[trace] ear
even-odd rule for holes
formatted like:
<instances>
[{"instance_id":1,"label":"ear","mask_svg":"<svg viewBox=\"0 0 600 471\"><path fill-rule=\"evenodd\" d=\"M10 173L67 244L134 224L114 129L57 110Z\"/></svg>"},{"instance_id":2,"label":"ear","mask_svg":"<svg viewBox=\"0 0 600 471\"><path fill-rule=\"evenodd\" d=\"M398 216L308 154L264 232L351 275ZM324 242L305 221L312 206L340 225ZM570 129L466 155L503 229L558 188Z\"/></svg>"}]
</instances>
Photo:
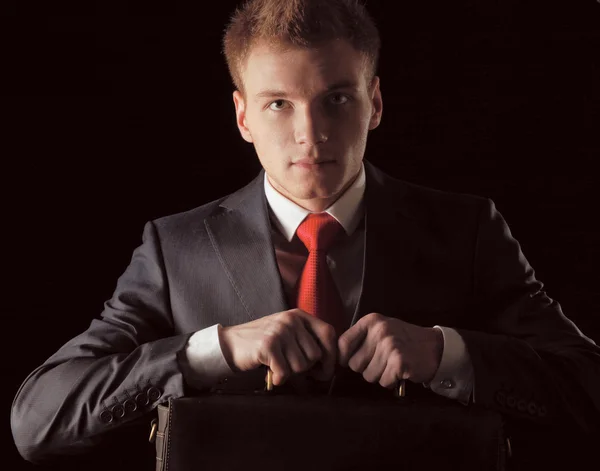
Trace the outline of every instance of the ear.
<instances>
[{"instance_id":1,"label":"ear","mask_svg":"<svg viewBox=\"0 0 600 471\"><path fill-rule=\"evenodd\" d=\"M246 115L246 103L244 98L242 94L237 90L233 94L233 98L235 107L236 115L236 122L239 130L242 136L247 142L252 143L253 141L251 134L247 126Z\"/></svg>"},{"instance_id":2,"label":"ear","mask_svg":"<svg viewBox=\"0 0 600 471\"><path fill-rule=\"evenodd\" d=\"M371 102L373 107L373 110L369 125L369 130L372 130L378 127L381 121L383 106L381 93L380 88L380 80L378 76L375 76L372 81L369 89L370 93Z\"/></svg>"}]
</instances>

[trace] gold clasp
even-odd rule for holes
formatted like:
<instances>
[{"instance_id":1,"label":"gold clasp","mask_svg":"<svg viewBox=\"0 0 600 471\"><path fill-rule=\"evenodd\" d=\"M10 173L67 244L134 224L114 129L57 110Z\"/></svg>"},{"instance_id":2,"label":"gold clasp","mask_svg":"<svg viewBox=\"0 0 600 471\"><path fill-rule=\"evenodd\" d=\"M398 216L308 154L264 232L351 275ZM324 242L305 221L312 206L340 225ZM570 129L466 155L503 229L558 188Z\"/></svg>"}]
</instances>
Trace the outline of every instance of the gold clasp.
<instances>
[{"instance_id":1,"label":"gold clasp","mask_svg":"<svg viewBox=\"0 0 600 471\"><path fill-rule=\"evenodd\" d=\"M154 443L156 437L157 429L157 420L156 418L151 421L151 429L150 433L149 440L150 443Z\"/></svg>"}]
</instances>

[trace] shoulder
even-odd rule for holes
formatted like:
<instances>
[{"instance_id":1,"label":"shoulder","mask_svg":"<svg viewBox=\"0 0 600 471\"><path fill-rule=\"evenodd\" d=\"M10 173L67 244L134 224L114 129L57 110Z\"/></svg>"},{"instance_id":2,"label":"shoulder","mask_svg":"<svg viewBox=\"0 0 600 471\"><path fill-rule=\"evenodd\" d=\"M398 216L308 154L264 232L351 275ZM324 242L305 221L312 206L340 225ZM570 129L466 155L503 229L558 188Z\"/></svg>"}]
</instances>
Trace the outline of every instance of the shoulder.
<instances>
[{"instance_id":1,"label":"shoulder","mask_svg":"<svg viewBox=\"0 0 600 471\"><path fill-rule=\"evenodd\" d=\"M180 236L187 234L196 237L206 232L205 221L227 213L232 209L243 210L244 201L251 200L261 197L264 191L262 186L263 176L262 170L258 175L243 187L229 194L227 194L217 199L202 205L185 211L160 217L148 222L148 225L152 225L159 233L165 235L175 234Z\"/></svg>"},{"instance_id":2,"label":"shoulder","mask_svg":"<svg viewBox=\"0 0 600 471\"><path fill-rule=\"evenodd\" d=\"M466 217L470 219L494 207L493 201L487 197L466 192L449 191L419 184L391 176L371 166L371 182L384 189L386 201L408 215L418 219L428 219L443 220L459 218L461 219Z\"/></svg>"},{"instance_id":3,"label":"shoulder","mask_svg":"<svg viewBox=\"0 0 600 471\"><path fill-rule=\"evenodd\" d=\"M150 221L160 233L175 233L183 231L188 232L195 232L204 227L204 222L206 218L216 215L226 210L219 205L228 197L226 196L188 210L163 216Z\"/></svg>"},{"instance_id":4,"label":"shoulder","mask_svg":"<svg viewBox=\"0 0 600 471\"><path fill-rule=\"evenodd\" d=\"M449 191L421 185L409 182L403 182L407 189L406 196L411 203L432 211L442 211L478 213L484 208L494 203L490 199L486 197L465 192Z\"/></svg>"},{"instance_id":5,"label":"shoulder","mask_svg":"<svg viewBox=\"0 0 600 471\"><path fill-rule=\"evenodd\" d=\"M204 241L208 238L205 222L208 218L214 217L229 211L221 204L237 192L230 194L196 207L176 213L166 215L147 221L144 228L143 235L144 240L148 238L156 239L161 245L179 249L183 246L190 244Z\"/></svg>"}]
</instances>

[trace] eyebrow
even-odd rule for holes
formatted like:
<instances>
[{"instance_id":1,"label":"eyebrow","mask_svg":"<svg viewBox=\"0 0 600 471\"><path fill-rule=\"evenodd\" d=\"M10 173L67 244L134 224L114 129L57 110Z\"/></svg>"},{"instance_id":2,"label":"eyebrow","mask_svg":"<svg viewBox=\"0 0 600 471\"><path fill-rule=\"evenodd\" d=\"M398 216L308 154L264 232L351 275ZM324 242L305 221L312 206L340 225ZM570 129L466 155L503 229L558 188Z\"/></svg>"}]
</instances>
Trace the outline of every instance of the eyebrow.
<instances>
[{"instance_id":1,"label":"eyebrow","mask_svg":"<svg viewBox=\"0 0 600 471\"><path fill-rule=\"evenodd\" d=\"M355 89L359 88L356 82L349 80L343 80L333 84L328 87L325 92L329 92L341 89L348 89L350 88ZM279 97L286 98L290 95L284 91L280 90L264 90L256 94L256 98L273 97L277 96Z\"/></svg>"}]
</instances>

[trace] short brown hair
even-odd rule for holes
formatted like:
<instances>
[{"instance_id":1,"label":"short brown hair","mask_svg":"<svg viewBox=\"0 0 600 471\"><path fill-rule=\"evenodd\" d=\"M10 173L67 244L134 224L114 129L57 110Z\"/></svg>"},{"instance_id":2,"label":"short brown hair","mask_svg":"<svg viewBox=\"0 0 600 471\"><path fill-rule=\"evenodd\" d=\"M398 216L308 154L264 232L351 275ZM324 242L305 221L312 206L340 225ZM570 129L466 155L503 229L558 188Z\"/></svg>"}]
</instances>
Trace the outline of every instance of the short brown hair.
<instances>
[{"instance_id":1,"label":"short brown hair","mask_svg":"<svg viewBox=\"0 0 600 471\"><path fill-rule=\"evenodd\" d=\"M236 9L226 29L223 41L223 50L234 86L243 93L243 85L241 73L251 49L256 42L263 41L272 46L277 47L295 46L300 47L313 47L323 42L339 38L348 40L354 48L362 53L366 61L368 84L376 73L379 58L380 38L376 25L363 4L356 0L246 0L241 8Z\"/></svg>"}]
</instances>

